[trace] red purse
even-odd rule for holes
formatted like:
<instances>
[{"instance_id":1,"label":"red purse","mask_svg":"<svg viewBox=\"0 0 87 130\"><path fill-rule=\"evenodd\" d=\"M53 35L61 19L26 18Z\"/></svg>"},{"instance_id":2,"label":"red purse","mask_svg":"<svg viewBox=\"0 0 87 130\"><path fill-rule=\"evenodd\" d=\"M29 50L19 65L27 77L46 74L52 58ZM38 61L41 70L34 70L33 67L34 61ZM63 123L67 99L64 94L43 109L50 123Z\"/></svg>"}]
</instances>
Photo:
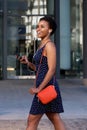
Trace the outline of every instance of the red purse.
<instances>
[{"instance_id":1,"label":"red purse","mask_svg":"<svg viewBox=\"0 0 87 130\"><path fill-rule=\"evenodd\" d=\"M42 103L45 104L49 103L50 102L56 98L57 97L57 93L55 89L55 86L54 85L50 85L48 86L38 93L37 96Z\"/></svg>"}]
</instances>

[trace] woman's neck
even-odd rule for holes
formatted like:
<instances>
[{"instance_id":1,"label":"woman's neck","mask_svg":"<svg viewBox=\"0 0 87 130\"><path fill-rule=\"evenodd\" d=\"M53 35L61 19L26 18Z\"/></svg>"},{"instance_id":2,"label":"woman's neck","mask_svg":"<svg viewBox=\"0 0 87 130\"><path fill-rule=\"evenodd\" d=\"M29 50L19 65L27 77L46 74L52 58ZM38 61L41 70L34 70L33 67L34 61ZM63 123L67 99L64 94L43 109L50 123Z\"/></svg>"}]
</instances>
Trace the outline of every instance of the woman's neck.
<instances>
[{"instance_id":1,"label":"woman's neck","mask_svg":"<svg viewBox=\"0 0 87 130\"><path fill-rule=\"evenodd\" d=\"M47 44L45 43L52 40L49 38L45 38L41 40L41 45Z\"/></svg>"},{"instance_id":2,"label":"woman's neck","mask_svg":"<svg viewBox=\"0 0 87 130\"><path fill-rule=\"evenodd\" d=\"M47 39L42 39L38 48L39 49L43 47L46 43L51 41L51 39L49 38L45 38Z\"/></svg>"}]
</instances>

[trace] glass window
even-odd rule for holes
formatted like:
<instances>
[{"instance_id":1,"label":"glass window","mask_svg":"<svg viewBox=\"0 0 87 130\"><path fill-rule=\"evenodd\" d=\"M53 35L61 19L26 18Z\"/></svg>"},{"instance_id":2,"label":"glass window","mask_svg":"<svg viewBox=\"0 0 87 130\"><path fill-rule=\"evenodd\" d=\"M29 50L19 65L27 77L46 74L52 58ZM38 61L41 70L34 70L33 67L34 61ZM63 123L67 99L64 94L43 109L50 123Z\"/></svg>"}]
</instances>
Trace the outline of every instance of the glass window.
<instances>
[{"instance_id":1,"label":"glass window","mask_svg":"<svg viewBox=\"0 0 87 130\"><path fill-rule=\"evenodd\" d=\"M0 80L2 77L2 31L3 33L2 29L3 31L2 26L2 15L0 15Z\"/></svg>"},{"instance_id":2,"label":"glass window","mask_svg":"<svg viewBox=\"0 0 87 130\"><path fill-rule=\"evenodd\" d=\"M42 15L46 15L50 14L53 15L54 11L54 0L7 0L7 36L7 78L30 78L34 76L35 76L35 74L31 69L26 66L28 65L20 64L20 63L17 58L17 56L27 55L27 56L31 62L32 61L33 55L35 52L37 48L39 42L36 37L36 25L40 17L44 16Z\"/></svg>"},{"instance_id":3,"label":"glass window","mask_svg":"<svg viewBox=\"0 0 87 130\"><path fill-rule=\"evenodd\" d=\"M3 0L0 0L0 79L2 79L3 78L2 73L2 67L3 69L2 65L2 61L3 57L2 59L3 55L3 50L2 52L3 48L2 49L3 45L2 41L3 43L3 41L2 37L3 39Z\"/></svg>"},{"instance_id":4,"label":"glass window","mask_svg":"<svg viewBox=\"0 0 87 130\"><path fill-rule=\"evenodd\" d=\"M72 73L77 76L82 76L82 70L83 54L83 50L82 52L83 48L82 35L83 34L82 31L82 0L73 0L73 1L71 0L71 65Z\"/></svg>"},{"instance_id":5,"label":"glass window","mask_svg":"<svg viewBox=\"0 0 87 130\"><path fill-rule=\"evenodd\" d=\"M8 44L7 49L7 73L8 71L7 75L9 79L10 78L20 76L27 76L31 75L33 76L35 75L33 71L29 68L27 68L27 65L20 64L20 63L17 58L17 56L27 55L30 61L32 62L33 55L35 52L37 48L38 44L38 42L36 36L36 24L41 16L23 16L17 17L13 16L9 16L7 22L7 46Z\"/></svg>"},{"instance_id":6,"label":"glass window","mask_svg":"<svg viewBox=\"0 0 87 130\"><path fill-rule=\"evenodd\" d=\"M7 5L8 9L7 7L8 13L9 14L24 15L39 15L42 14L40 15L45 14L43 15L49 14L53 14L54 12L54 5L53 7L54 3L54 0L7 0Z\"/></svg>"},{"instance_id":7,"label":"glass window","mask_svg":"<svg viewBox=\"0 0 87 130\"><path fill-rule=\"evenodd\" d=\"M83 55L83 45L82 38L83 40L82 36L83 32L82 31L82 0L61 0L60 3L60 62L61 74L61 78L62 76L65 77L81 77L82 75L82 71ZM64 5L66 6L63 6Z\"/></svg>"},{"instance_id":8,"label":"glass window","mask_svg":"<svg viewBox=\"0 0 87 130\"><path fill-rule=\"evenodd\" d=\"M0 11L1 13L3 8L3 4L2 0L0 0Z\"/></svg>"}]
</instances>

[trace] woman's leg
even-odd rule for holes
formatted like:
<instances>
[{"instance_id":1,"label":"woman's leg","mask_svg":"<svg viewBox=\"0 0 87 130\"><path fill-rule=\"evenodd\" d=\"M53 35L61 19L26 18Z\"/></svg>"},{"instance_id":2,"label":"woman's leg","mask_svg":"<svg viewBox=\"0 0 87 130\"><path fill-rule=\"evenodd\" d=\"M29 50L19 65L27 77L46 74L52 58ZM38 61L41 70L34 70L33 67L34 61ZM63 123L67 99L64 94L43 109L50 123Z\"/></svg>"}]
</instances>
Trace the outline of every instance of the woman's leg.
<instances>
[{"instance_id":1,"label":"woman's leg","mask_svg":"<svg viewBox=\"0 0 87 130\"><path fill-rule=\"evenodd\" d=\"M58 113L48 113L46 114L50 121L53 123L55 130L66 130L63 122L60 117Z\"/></svg>"},{"instance_id":2,"label":"woman's leg","mask_svg":"<svg viewBox=\"0 0 87 130\"><path fill-rule=\"evenodd\" d=\"M37 130L37 127L42 116L43 115L37 114L39 115L34 115L30 114L28 117L27 123L27 127L26 130Z\"/></svg>"}]
</instances>

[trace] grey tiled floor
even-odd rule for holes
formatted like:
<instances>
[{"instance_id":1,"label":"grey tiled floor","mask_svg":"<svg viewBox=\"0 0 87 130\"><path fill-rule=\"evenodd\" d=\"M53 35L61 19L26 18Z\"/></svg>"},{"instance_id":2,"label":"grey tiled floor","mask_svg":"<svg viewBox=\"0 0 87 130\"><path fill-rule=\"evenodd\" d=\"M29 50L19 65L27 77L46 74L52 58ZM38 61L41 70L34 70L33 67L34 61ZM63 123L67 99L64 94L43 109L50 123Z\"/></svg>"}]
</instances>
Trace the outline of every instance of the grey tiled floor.
<instances>
[{"instance_id":1,"label":"grey tiled floor","mask_svg":"<svg viewBox=\"0 0 87 130\"><path fill-rule=\"evenodd\" d=\"M33 80L8 80L4 81L0 81L0 130L25 130L27 117L33 97L28 93L28 89L33 85ZM59 85L60 87L63 100L64 108L65 111L61 116L63 119L67 128L67 130L87 130L87 86L85 86L82 84L82 80L78 80L72 79L70 80L59 80ZM49 120L44 116L40 122L39 127L38 125L38 130L53 130L53 127Z\"/></svg>"},{"instance_id":2,"label":"grey tiled floor","mask_svg":"<svg viewBox=\"0 0 87 130\"><path fill-rule=\"evenodd\" d=\"M25 130L26 128L26 120L8 120L10 121L4 120L5 121L1 120L0 123L0 130ZM64 122L67 130L87 130L87 119L65 119ZM54 130L53 126L50 121L46 119L42 119L39 124L38 129L39 130Z\"/></svg>"}]
</instances>

